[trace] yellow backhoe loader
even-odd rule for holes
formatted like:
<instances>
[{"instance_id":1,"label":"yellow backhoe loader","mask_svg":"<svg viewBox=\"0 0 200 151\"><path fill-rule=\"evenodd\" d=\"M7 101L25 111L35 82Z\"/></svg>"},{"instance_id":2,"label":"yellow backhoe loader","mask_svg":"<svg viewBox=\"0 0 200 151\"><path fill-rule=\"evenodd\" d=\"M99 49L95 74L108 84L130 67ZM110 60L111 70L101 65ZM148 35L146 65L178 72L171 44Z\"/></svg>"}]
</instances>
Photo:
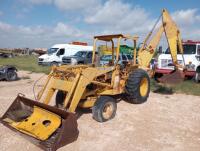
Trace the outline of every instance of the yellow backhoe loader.
<instances>
[{"instance_id":1,"label":"yellow backhoe loader","mask_svg":"<svg viewBox=\"0 0 200 151\"><path fill-rule=\"evenodd\" d=\"M60 66L53 66L51 71L42 89L38 94L36 100L31 100L20 94L8 109L1 119L1 122L8 127L14 130L19 131L24 135L29 137L34 143L46 150L55 150L63 146L76 140L78 136L77 121L75 114L78 107L83 108L92 108L92 115L95 120L99 122L105 122L115 117L117 106L117 99L123 96L132 103L142 103L146 101L149 95L150 87L150 82L149 77L146 71L139 68L138 64L136 64L136 56L134 56L134 61L121 66L119 62L120 41L128 39L132 41L134 46L134 55L136 52L137 36L133 37L120 34L112 35L94 36L94 46L92 64L90 65L82 65L68 66L64 65ZM103 66L99 66L98 57L96 54L97 44L99 41L112 44L112 58L110 62ZM56 92L55 106L49 104L54 99L52 98Z\"/></svg>"},{"instance_id":2,"label":"yellow backhoe loader","mask_svg":"<svg viewBox=\"0 0 200 151\"><path fill-rule=\"evenodd\" d=\"M139 49L138 56L138 62L140 67L146 70L149 70L149 66L150 62L154 55L156 51L156 49L161 39L163 33L165 33L166 38L167 40L171 55L173 64L175 66L175 70L170 74L162 77L158 80L163 83L174 84L183 81L184 78L183 69L185 67L178 64L177 57L177 50L178 52L179 50L183 57L183 49L182 42L179 29L171 17L166 9L163 9L162 13L158 20L156 22L153 28L147 36L143 43L142 47ZM153 34L156 27L160 20L161 18L161 24L156 33L154 34ZM184 62L184 58L183 58L183 62Z\"/></svg>"},{"instance_id":3,"label":"yellow backhoe loader","mask_svg":"<svg viewBox=\"0 0 200 151\"><path fill-rule=\"evenodd\" d=\"M162 15L162 24L154 38L146 45L153 32L151 30L138 54L138 58L136 58L136 46L138 38L137 36L134 37L120 34L116 35L112 35L94 36L94 43L92 65L83 65L67 66L65 65L52 67L52 70L48 76L46 82L41 90L38 94L36 100L27 99L24 95L19 94L3 116L0 119L1 122L6 126L16 131L20 131L22 135L27 136L33 143L46 150L56 150L61 147L76 140L78 136L77 120L76 113L78 107L83 108L91 108L93 118L99 122L105 122L115 117L117 106L116 99L124 96L132 103L142 103L146 101L149 95L150 87L150 83L149 76L145 70L148 66L163 32L165 32L170 48L173 60L177 69L179 66L176 59L177 51L177 43L182 53L183 52L179 31L175 24L171 19L166 10L163 10ZM127 39L131 40L134 46L133 57L134 55L133 61L122 66L119 64L120 42ZM112 47L112 58L109 63L103 66L99 66L99 60L96 54L97 44L98 41L102 41L106 43L111 43ZM55 106L49 104L53 101L55 102ZM53 99L54 94L56 94L55 101Z\"/></svg>"}]
</instances>

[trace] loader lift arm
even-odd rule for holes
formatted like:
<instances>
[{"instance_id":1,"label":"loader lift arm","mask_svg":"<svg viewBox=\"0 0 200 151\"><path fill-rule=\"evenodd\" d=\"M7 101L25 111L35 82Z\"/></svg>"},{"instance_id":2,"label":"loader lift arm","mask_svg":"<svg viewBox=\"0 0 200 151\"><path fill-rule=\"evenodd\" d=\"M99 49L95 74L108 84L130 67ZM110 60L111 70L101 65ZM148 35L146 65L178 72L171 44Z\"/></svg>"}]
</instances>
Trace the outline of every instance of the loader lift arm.
<instances>
[{"instance_id":1,"label":"loader lift arm","mask_svg":"<svg viewBox=\"0 0 200 151\"><path fill-rule=\"evenodd\" d=\"M163 9L162 12L161 16L159 18L153 28L148 35L144 41L143 45L142 46L139 50L138 55L138 60L139 66L145 69L147 69L149 66L150 62L154 55L156 51L156 49L161 39L163 32L164 32L170 49L170 53L172 58L173 63L176 69L182 67L178 64L177 57L177 46L178 46L180 53L183 54L183 50L182 43L181 39L180 32L176 24L172 19L170 15L166 9ZM153 32L161 17L162 19L162 23L161 25L154 36L152 36Z\"/></svg>"}]
</instances>

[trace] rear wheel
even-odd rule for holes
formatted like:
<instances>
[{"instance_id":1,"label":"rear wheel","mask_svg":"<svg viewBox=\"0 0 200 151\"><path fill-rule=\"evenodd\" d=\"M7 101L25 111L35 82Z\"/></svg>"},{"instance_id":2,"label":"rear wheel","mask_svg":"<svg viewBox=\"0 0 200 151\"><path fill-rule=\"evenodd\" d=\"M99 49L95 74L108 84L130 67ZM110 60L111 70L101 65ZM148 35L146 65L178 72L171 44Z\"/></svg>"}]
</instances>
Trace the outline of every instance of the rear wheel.
<instances>
[{"instance_id":1,"label":"rear wheel","mask_svg":"<svg viewBox=\"0 0 200 151\"><path fill-rule=\"evenodd\" d=\"M59 90L58 91L56 95L56 107L60 108L63 107L65 98L66 96L66 92Z\"/></svg>"},{"instance_id":2,"label":"rear wheel","mask_svg":"<svg viewBox=\"0 0 200 151\"><path fill-rule=\"evenodd\" d=\"M126 96L129 101L133 103L138 104L142 103L146 101L149 95L150 89L150 80L148 75L147 72L141 69L137 69L133 71L129 74L129 75L128 79L126 83L125 90Z\"/></svg>"},{"instance_id":3,"label":"rear wheel","mask_svg":"<svg viewBox=\"0 0 200 151\"><path fill-rule=\"evenodd\" d=\"M116 100L113 98L109 96L100 96L95 103L92 109L93 118L97 121L100 122L104 122L109 120L115 117L116 112L117 108Z\"/></svg>"},{"instance_id":4,"label":"rear wheel","mask_svg":"<svg viewBox=\"0 0 200 151\"><path fill-rule=\"evenodd\" d=\"M6 74L6 80L9 81L13 81L17 80L17 74L15 70L8 70Z\"/></svg>"},{"instance_id":5,"label":"rear wheel","mask_svg":"<svg viewBox=\"0 0 200 151\"><path fill-rule=\"evenodd\" d=\"M196 71L195 76L194 78L196 83L199 83L200 81L200 73L198 71L197 73Z\"/></svg>"}]
</instances>

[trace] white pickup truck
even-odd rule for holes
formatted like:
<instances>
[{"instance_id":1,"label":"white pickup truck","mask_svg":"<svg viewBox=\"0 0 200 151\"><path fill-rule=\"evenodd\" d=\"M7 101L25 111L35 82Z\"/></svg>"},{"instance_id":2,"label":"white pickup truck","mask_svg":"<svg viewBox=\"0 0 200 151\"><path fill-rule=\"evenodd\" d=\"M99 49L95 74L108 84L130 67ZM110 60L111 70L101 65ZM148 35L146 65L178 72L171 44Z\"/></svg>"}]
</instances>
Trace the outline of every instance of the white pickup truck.
<instances>
[{"instance_id":1,"label":"white pickup truck","mask_svg":"<svg viewBox=\"0 0 200 151\"><path fill-rule=\"evenodd\" d=\"M186 68L185 75L186 76L190 77L194 77L194 78L196 82L200 82L200 41L193 41L189 40L184 42L183 43L184 55L179 54L177 55L178 63L184 65L184 62L185 61ZM156 67L155 72L158 77L158 75L160 76L164 74L169 74L173 69L174 71L174 67L172 63L172 59L168 48L165 53L158 56L158 63ZM183 61L183 59L184 57L184 61Z\"/></svg>"}]
</instances>

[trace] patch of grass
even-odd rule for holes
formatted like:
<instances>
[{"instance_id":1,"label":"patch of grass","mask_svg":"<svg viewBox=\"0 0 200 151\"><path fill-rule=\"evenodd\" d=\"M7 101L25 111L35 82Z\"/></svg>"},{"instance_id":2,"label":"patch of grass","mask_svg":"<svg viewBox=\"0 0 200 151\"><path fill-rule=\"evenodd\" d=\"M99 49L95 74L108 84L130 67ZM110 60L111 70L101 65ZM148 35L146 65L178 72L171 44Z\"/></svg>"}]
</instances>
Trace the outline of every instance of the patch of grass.
<instances>
[{"instance_id":1,"label":"patch of grass","mask_svg":"<svg viewBox=\"0 0 200 151\"><path fill-rule=\"evenodd\" d=\"M24 70L32 72L40 73L44 73L48 74L50 71L50 67L44 66L39 66L38 63L38 58L35 56L19 56L21 57L7 58L1 58L0 61L0 65L12 65L16 66L18 70Z\"/></svg>"},{"instance_id":2,"label":"patch of grass","mask_svg":"<svg viewBox=\"0 0 200 151\"><path fill-rule=\"evenodd\" d=\"M195 95L200 96L200 83L196 83L192 80L187 80L175 86L174 89L176 92L182 93Z\"/></svg>"},{"instance_id":3,"label":"patch of grass","mask_svg":"<svg viewBox=\"0 0 200 151\"><path fill-rule=\"evenodd\" d=\"M200 96L200 83L196 83L192 80L186 80L179 84L171 86L164 85L158 84L155 80L151 80L151 90L156 93L167 94L178 93L182 93L192 95Z\"/></svg>"},{"instance_id":4,"label":"patch of grass","mask_svg":"<svg viewBox=\"0 0 200 151\"><path fill-rule=\"evenodd\" d=\"M33 72L40 73L44 73L48 74L50 71L51 70L50 67L46 66L40 66L36 63L38 63L38 58L35 56L20 56L22 57L6 58L1 58L0 61L0 65L12 65L16 66L18 70L23 70L30 71L30 75ZM200 96L200 83L198 84L194 82L192 81L194 80L187 80L177 85L171 86L162 85L158 84L155 80L151 80L151 91L164 94L171 94L175 92L177 93L181 93L193 95ZM28 77L25 77L25 79L27 78L28 80Z\"/></svg>"},{"instance_id":5,"label":"patch of grass","mask_svg":"<svg viewBox=\"0 0 200 151\"><path fill-rule=\"evenodd\" d=\"M173 94L174 92L172 88L168 86L159 84L154 80L151 80L151 91L156 92L154 93L167 94Z\"/></svg>"}]
</instances>

